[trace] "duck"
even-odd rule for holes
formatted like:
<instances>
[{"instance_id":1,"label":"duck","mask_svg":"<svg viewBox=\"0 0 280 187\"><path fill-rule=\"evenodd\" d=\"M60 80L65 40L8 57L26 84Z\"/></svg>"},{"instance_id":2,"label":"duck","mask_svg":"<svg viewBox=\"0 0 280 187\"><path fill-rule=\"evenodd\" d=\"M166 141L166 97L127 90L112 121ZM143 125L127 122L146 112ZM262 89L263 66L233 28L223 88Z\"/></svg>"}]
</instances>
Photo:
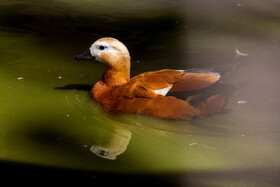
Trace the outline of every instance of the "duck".
<instances>
[{"instance_id":1,"label":"duck","mask_svg":"<svg viewBox=\"0 0 280 187\"><path fill-rule=\"evenodd\" d=\"M116 114L135 114L155 117L167 120L189 120L209 116L220 113L227 103L232 94L232 90L225 91L223 82L220 80L223 74L232 70L234 66L229 65L212 67L212 68L182 70L166 69L146 72L131 78L130 77L131 60L130 54L127 48L123 43L116 39L111 37L106 37L96 40L87 51L74 57L75 60L95 60L104 64L106 68L101 78L92 88L90 92L91 98L101 106L105 111ZM185 99L175 95L185 95Z\"/></svg>"}]
</instances>

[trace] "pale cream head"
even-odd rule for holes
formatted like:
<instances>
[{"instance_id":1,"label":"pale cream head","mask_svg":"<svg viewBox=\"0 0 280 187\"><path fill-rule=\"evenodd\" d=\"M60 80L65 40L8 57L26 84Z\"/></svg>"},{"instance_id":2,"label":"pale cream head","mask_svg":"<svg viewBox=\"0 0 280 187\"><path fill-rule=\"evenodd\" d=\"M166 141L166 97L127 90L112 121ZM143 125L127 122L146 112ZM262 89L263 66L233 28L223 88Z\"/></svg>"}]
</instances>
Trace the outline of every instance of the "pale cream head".
<instances>
[{"instance_id":1,"label":"pale cream head","mask_svg":"<svg viewBox=\"0 0 280 187\"><path fill-rule=\"evenodd\" d=\"M98 61L102 62L107 65L107 66L112 67L123 64L124 62L127 66L129 62L129 68L130 66L130 55L128 50L124 44L118 40L113 38L107 37L105 38L101 38L96 41L91 45L90 50L91 55L95 57Z\"/></svg>"},{"instance_id":2,"label":"pale cream head","mask_svg":"<svg viewBox=\"0 0 280 187\"><path fill-rule=\"evenodd\" d=\"M107 37L99 39L92 44L89 50L89 51L93 57L107 66L107 67L102 77L102 81L107 85L112 87L121 85L126 83L129 82L130 78L130 57L129 52L125 45L116 39Z\"/></svg>"}]
</instances>

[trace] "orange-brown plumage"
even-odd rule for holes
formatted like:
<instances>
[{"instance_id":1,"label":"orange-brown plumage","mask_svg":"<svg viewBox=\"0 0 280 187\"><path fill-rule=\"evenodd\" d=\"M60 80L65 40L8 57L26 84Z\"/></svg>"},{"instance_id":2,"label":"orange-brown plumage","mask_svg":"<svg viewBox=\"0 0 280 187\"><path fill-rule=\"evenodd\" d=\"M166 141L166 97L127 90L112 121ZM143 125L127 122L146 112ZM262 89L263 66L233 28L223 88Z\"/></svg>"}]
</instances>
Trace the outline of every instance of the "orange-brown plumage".
<instances>
[{"instance_id":1,"label":"orange-brown plumage","mask_svg":"<svg viewBox=\"0 0 280 187\"><path fill-rule=\"evenodd\" d=\"M147 115L165 119L190 119L196 117L200 115L200 110L196 109L182 100L171 96L167 97L160 95L155 94L150 88L143 84L135 82L130 82L126 84L122 85L118 87L108 87L102 80L96 83L91 92L91 95L96 102L100 104L106 111L114 113L126 113Z\"/></svg>"},{"instance_id":2,"label":"orange-brown plumage","mask_svg":"<svg viewBox=\"0 0 280 187\"><path fill-rule=\"evenodd\" d=\"M92 98L106 111L114 113L125 113L146 115L166 119L189 119L211 115L215 114L220 112L227 102L227 95L219 94L210 95L209 97L203 100L198 104L191 104L191 97L189 98L190 102L171 96L164 96L168 93L179 92L187 92L203 90L217 82L220 78L220 74L207 71L195 71L187 72L168 69L144 73L130 79L130 59L129 52L123 44L117 40L112 38L103 38L96 41L90 48L90 55L105 64L107 67L101 80L95 84L91 91ZM75 58L80 60L84 57L80 55Z\"/></svg>"}]
</instances>

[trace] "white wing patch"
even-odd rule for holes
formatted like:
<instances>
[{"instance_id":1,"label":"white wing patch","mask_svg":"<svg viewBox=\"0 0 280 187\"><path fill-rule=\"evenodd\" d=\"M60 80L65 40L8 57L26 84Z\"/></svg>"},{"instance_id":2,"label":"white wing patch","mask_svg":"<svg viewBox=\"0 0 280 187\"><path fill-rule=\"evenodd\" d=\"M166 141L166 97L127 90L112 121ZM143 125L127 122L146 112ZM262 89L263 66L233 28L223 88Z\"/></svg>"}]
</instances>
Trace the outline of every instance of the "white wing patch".
<instances>
[{"instance_id":1,"label":"white wing patch","mask_svg":"<svg viewBox=\"0 0 280 187\"><path fill-rule=\"evenodd\" d=\"M156 94L165 96L170 90L171 89L173 85L171 85L167 87L162 89L153 90Z\"/></svg>"}]
</instances>

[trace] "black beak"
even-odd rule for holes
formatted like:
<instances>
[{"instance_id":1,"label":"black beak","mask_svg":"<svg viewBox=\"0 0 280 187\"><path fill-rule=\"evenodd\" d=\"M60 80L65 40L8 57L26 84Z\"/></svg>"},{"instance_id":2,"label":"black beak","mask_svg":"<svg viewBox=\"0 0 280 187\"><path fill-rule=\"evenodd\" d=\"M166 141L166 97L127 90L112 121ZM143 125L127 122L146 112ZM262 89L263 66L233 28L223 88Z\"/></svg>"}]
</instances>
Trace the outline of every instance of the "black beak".
<instances>
[{"instance_id":1,"label":"black beak","mask_svg":"<svg viewBox=\"0 0 280 187\"><path fill-rule=\"evenodd\" d=\"M81 54L74 57L74 60L93 60L95 57L91 55L91 54L90 50L87 50L87 51Z\"/></svg>"}]
</instances>

